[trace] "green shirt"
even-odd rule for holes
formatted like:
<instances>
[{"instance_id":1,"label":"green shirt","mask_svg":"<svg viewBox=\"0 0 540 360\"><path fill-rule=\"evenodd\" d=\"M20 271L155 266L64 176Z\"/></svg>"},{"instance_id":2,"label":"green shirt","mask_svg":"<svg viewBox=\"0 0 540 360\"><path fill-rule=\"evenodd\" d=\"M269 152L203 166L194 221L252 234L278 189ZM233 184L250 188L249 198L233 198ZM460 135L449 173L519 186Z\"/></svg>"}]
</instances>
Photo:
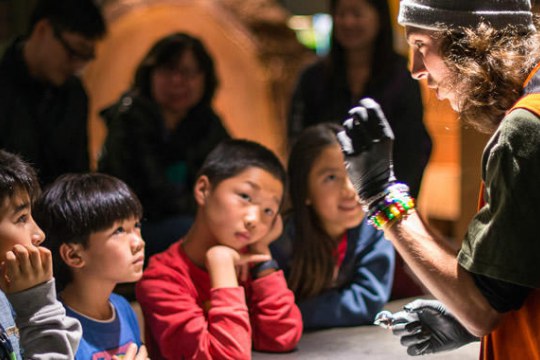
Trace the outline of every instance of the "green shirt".
<instances>
[{"instance_id":1,"label":"green shirt","mask_svg":"<svg viewBox=\"0 0 540 360\"><path fill-rule=\"evenodd\" d=\"M458 263L470 272L524 286L536 288L540 287L540 235L536 229L540 222L540 119L529 111L517 108L506 116L484 150L482 161L482 178L485 184L484 199L486 203L474 217L469 227L458 256Z\"/></svg>"}]
</instances>

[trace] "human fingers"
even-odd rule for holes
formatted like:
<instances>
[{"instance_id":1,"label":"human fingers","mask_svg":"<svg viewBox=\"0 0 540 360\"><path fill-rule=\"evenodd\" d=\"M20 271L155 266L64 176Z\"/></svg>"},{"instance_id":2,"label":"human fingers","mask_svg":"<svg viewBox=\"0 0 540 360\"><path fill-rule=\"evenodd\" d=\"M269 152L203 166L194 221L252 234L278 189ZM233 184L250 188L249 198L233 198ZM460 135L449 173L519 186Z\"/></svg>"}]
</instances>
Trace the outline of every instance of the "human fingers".
<instances>
[{"instance_id":1,"label":"human fingers","mask_svg":"<svg viewBox=\"0 0 540 360\"><path fill-rule=\"evenodd\" d=\"M28 253L30 267L34 273L37 271L42 272L42 262L41 253L37 246L27 246L26 249Z\"/></svg>"},{"instance_id":2,"label":"human fingers","mask_svg":"<svg viewBox=\"0 0 540 360\"><path fill-rule=\"evenodd\" d=\"M281 214L278 214L274 220L270 229L269 232L265 238L267 244L269 244L275 240L282 234L283 230L283 222Z\"/></svg>"},{"instance_id":3,"label":"human fingers","mask_svg":"<svg viewBox=\"0 0 540 360\"><path fill-rule=\"evenodd\" d=\"M50 250L46 248L42 247L38 247L40 254L41 261L42 267L43 272L47 277L52 278L53 272L53 267L52 254Z\"/></svg>"},{"instance_id":4,"label":"human fingers","mask_svg":"<svg viewBox=\"0 0 540 360\"><path fill-rule=\"evenodd\" d=\"M128 347L124 355L123 355L121 359L120 357L116 355L112 356L112 359L115 360L121 360L119 359L128 360L134 360L139 358L136 358L137 354L137 346L135 343L131 343Z\"/></svg>"},{"instance_id":5,"label":"human fingers","mask_svg":"<svg viewBox=\"0 0 540 360\"><path fill-rule=\"evenodd\" d=\"M5 260L2 265L2 281L5 282L6 288L10 284L12 280L20 276L20 270L18 261L16 256L13 251L8 251L5 256Z\"/></svg>"},{"instance_id":6,"label":"human fingers","mask_svg":"<svg viewBox=\"0 0 540 360\"><path fill-rule=\"evenodd\" d=\"M249 245L249 252L253 254L270 254L269 245L274 241L279 238L283 230L283 224L282 219L279 213L274 220L269 228L267 233L261 238L257 241Z\"/></svg>"},{"instance_id":7,"label":"human fingers","mask_svg":"<svg viewBox=\"0 0 540 360\"><path fill-rule=\"evenodd\" d=\"M141 345L139 348L138 354L137 355L136 360L144 360L149 359L148 357L148 353L145 345Z\"/></svg>"},{"instance_id":8,"label":"human fingers","mask_svg":"<svg viewBox=\"0 0 540 360\"><path fill-rule=\"evenodd\" d=\"M21 245L18 244L13 247L12 251L15 256L17 261L18 271L22 276L27 275L31 273L31 264L29 256L29 253L27 248Z\"/></svg>"},{"instance_id":9,"label":"human fingers","mask_svg":"<svg viewBox=\"0 0 540 360\"><path fill-rule=\"evenodd\" d=\"M271 255L263 254L240 254L239 258L237 261L236 265L248 264L251 263L262 262L267 261L272 259Z\"/></svg>"}]
</instances>

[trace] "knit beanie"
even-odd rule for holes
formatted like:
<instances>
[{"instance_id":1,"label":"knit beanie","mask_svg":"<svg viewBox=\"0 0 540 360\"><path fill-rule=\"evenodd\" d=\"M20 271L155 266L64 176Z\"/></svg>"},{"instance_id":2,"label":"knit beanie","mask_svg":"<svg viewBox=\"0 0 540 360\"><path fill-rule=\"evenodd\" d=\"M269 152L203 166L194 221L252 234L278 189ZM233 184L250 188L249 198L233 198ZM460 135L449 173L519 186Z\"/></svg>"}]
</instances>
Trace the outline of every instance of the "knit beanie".
<instances>
[{"instance_id":1,"label":"knit beanie","mask_svg":"<svg viewBox=\"0 0 540 360\"><path fill-rule=\"evenodd\" d=\"M488 22L496 29L501 29L509 25L520 27L531 31L535 31L532 16L530 0L401 0L398 18L398 23L404 26L407 25L431 30L435 30L447 27L451 28L464 27L474 27L482 20Z\"/></svg>"}]
</instances>

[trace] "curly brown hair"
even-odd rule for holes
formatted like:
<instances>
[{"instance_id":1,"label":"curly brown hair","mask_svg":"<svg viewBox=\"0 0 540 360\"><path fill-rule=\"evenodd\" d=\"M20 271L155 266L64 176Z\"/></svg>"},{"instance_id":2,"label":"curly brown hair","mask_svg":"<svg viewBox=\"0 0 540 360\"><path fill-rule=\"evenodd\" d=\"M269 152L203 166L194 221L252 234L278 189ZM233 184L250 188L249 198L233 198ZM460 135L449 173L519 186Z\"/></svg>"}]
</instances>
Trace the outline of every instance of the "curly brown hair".
<instances>
[{"instance_id":1,"label":"curly brown hair","mask_svg":"<svg viewBox=\"0 0 540 360\"><path fill-rule=\"evenodd\" d=\"M509 26L501 30L496 30L487 23L481 23L475 28L444 29L433 34L441 40L441 54L452 75L451 85L460 100L458 106L461 120L484 133L491 133L495 130L507 111L517 100L522 94L522 86L529 74L540 61L540 32L525 31L521 28ZM534 17L535 26L540 30L540 18Z\"/></svg>"}]
</instances>

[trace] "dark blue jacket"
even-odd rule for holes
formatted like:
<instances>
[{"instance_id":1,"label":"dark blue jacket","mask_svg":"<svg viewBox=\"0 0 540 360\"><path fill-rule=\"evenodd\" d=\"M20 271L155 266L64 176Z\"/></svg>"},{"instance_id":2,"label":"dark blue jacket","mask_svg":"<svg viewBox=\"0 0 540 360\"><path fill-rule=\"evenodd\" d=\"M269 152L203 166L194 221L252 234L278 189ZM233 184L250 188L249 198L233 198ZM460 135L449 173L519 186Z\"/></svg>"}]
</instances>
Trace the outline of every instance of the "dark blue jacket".
<instances>
[{"instance_id":1,"label":"dark blue jacket","mask_svg":"<svg viewBox=\"0 0 540 360\"><path fill-rule=\"evenodd\" d=\"M300 309L302 313L305 329L364 325L372 323L377 312L381 310L389 299L393 280L395 251L391 243L385 239L382 231L377 231L364 220L358 227L348 230L347 235L347 250L337 278L337 286L318 295L298 303ZM292 243L295 231L293 222L290 218L285 221L285 226L283 234L280 238L271 244L272 255L288 277L292 255Z\"/></svg>"}]
</instances>

